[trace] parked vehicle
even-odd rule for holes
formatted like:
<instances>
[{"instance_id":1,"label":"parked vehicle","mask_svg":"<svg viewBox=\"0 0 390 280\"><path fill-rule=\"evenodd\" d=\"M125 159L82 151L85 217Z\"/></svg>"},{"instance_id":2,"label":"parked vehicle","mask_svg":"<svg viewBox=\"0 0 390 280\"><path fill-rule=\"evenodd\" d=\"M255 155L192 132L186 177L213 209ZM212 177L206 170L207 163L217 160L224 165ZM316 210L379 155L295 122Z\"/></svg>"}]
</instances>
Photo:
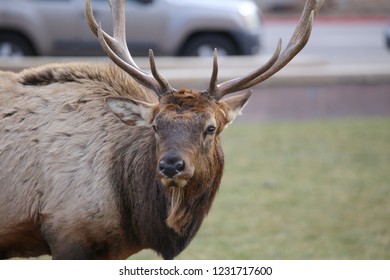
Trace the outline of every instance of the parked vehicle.
<instances>
[{"instance_id":1,"label":"parked vehicle","mask_svg":"<svg viewBox=\"0 0 390 280\"><path fill-rule=\"evenodd\" d=\"M211 55L216 46L220 55L250 55L259 52L261 29L261 14L259 8L250 0L239 1L232 0L126 0L127 37L132 39L128 42L129 48L134 55L146 55L151 47L157 55L169 55L202 56ZM101 49L86 23L84 12L84 0L53 0L49 1L35 0L0 0L0 56L26 56L39 55L43 56L62 55L97 55L102 54ZM109 5L106 0L94 0L94 14L105 30L112 30Z\"/></svg>"}]
</instances>

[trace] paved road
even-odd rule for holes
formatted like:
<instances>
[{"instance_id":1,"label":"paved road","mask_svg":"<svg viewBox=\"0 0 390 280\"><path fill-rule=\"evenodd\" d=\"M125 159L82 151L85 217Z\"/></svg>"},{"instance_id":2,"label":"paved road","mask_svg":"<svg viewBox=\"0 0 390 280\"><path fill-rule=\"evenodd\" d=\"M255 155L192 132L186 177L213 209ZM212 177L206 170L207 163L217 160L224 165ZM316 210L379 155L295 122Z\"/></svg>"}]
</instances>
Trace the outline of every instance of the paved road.
<instances>
[{"instance_id":1,"label":"paved road","mask_svg":"<svg viewBox=\"0 0 390 280\"><path fill-rule=\"evenodd\" d=\"M339 18L334 20L330 20L325 18L318 18L315 22L311 37L309 42L305 48L300 54L300 56L314 56L319 57L333 63L386 63L390 66L390 51L385 47L384 32L387 24L387 20L382 18L364 18L351 20ZM296 23L296 20L273 20L265 21L264 48L264 54L268 54L272 52L279 37L281 36L286 45L292 33Z\"/></svg>"}]
</instances>

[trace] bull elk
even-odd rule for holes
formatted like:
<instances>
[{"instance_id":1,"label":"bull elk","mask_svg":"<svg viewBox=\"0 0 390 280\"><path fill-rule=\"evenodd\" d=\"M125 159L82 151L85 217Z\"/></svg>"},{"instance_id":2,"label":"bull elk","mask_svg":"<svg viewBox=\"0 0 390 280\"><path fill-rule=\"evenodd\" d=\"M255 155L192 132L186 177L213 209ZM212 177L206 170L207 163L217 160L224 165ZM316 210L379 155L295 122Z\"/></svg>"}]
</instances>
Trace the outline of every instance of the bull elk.
<instances>
[{"instance_id":1,"label":"bull elk","mask_svg":"<svg viewBox=\"0 0 390 280\"><path fill-rule=\"evenodd\" d=\"M42 66L17 73L0 72L0 258L31 257L49 253L55 259L124 259L148 247L166 259L172 259L183 251L196 234L209 210L221 182L224 160L220 137L221 132L238 115L250 96L250 91L224 99L225 95L247 89L267 79L285 66L305 45L309 38L314 20L323 0L307 0L298 25L286 49L281 53L281 39L272 57L265 65L243 77L217 84L218 69L217 54L215 50L211 79L207 90L199 91L173 88L157 70L153 54L150 50L151 75L137 67L127 48L125 35L124 0L109 0L113 17L113 36L107 35L94 18L90 0L86 0L86 12L88 23L106 53L114 64L75 63Z\"/></svg>"}]
</instances>

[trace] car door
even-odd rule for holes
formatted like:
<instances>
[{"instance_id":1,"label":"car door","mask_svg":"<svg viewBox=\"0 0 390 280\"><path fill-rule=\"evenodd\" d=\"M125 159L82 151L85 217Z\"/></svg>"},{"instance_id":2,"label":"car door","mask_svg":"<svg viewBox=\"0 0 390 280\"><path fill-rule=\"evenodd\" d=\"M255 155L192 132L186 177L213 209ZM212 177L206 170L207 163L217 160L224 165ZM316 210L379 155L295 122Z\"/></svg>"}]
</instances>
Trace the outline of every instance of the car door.
<instances>
[{"instance_id":1,"label":"car door","mask_svg":"<svg viewBox=\"0 0 390 280\"><path fill-rule=\"evenodd\" d=\"M32 12L36 18L37 25L34 31L37 35L44 50L43 52L47 55L56 55L69 54L73 51L77 50L77 30L80 23L77 19L83 11L82 6L80 6L81 0L30 0Z\"/></svg>"},{"instance_id":2,"label":"car door","mask_svg":"<svg viewBox=\"0 0 390 280\"><path fill-rule=\"evenodd\" d=\"M167 25L169 21L167 10L164 6L164 1L154 0L147 1L143 0L126 0L126 17L127 21L126 25L127 31L127 40L130 51L136 55L148 55L148 50L153 49L156 54L161 54L160 46L164 40L169 40L166 35Z\"/></svg>"}]
</instances>

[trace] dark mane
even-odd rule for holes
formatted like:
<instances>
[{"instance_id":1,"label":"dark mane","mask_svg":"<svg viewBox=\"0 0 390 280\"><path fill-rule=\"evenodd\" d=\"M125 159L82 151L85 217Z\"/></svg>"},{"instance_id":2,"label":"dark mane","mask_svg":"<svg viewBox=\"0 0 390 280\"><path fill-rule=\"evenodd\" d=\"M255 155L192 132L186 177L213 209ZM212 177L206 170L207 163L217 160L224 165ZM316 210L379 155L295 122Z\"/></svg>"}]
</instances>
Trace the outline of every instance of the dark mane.
<instances>
[{"instance_id":1,"label":"dark mane","mask_svg":"<svg viewBox=\"0 0 390 280\"><path fill-rule=\"evenodd\" d=\"M22 73L19 81L22 85L31 86L43 86L57 83L61 83L76 82L80 83L84 80L100 81L104 80L104 73L98 71L94 71L90 64L82 64L70 63L67 65L53 64L45 66L38 67L32 70L24 71Z\"/></svg>"},{"instance_id":2,"label":"dark mane","mask_svg":"<svg viewBox=\"0 0 390 280\"><path fill-rule=\"evenodd\" d=\"M109 91L110 95L115 96L131 97L141 101L152 103L156 103L157 101L156 95L150 90L142 86L116 65L104 63L94 63L83 62L79 63L55 64L46 65L22 71L19 75L18 82L25 86L46 86L56 84L76 83L80 84L80 92L82 89L82 85L94 84L94 87L100 85L102 91ZM99 93L99 87L97 87L95 93Z\"/></svg>"}]
</instances>

